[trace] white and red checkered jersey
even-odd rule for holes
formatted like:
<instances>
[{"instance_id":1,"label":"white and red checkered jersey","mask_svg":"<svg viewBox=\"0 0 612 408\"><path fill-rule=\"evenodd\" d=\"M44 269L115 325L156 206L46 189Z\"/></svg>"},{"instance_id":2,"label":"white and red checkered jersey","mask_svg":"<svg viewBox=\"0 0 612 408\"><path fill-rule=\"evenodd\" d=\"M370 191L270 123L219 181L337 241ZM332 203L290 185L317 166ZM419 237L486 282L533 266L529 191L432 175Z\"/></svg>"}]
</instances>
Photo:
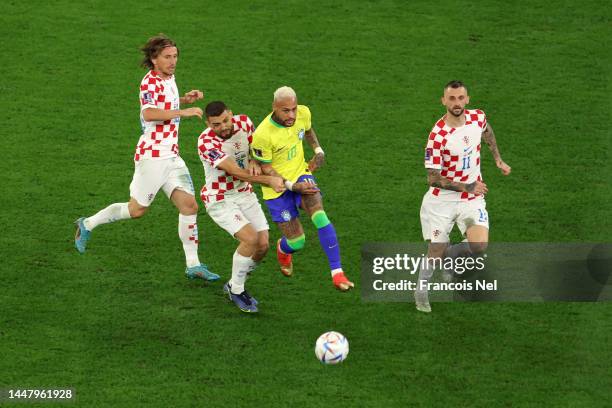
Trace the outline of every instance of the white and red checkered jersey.
<instances>
[{"instance_id":1,"label":"white and red checkered jersey","mask_svg":"<svg viewBox=\"0 0 612 408\"><path fill-rule=\"evenodd\" d=\"M162 159L178 156L178 134L180 118L176 118L168 121L145 121L143 117L143 111L148 108L153 108L167 110L178 110L180 107L180 99L178 90L174 76L167 79L162 79L156 71L149 71L144 77L140 86L140 102L141 110L140 117L142 129L142 134L137 144L134 159L135 163L143 159Z\"/></svg>"},{"instance_id":2,"label":"white and red checkered jersey","mask_svg":"<svg viewBox=\"0 0 612 408\"><path fill-rule=\"evenodd\" d=\"M236 115L232 117L233 129L232 137L225 139L221 138L210 128L205 129L199 137L198 142L199 155L203 164L205 173L205 184L202 188L200 193L202 201L207 202L221 201L228 195L246 191L253 191L251 185L247 182L237 179L218 168L219 164L229 157L233 158L242 169L248 169L250 146L254 129L251 119L245 115Z\"/></svg>"},{"instance_id":3,"label":"white and red checkered jersey","mask_svg":"<svg viewBox=\"0 0 612 408\"><path fill-rule=\"evenodd\" d=\"M477 109L469 110L464 111L466 121L463 126L456 128L450 127L442 118L437 121L430 133L425 152L425 168L441 170L441 175L449 180L468 184L477 181L482 181L480 165L481 136L487 124L485 113ZM460 192L434 187L430 187L430 193L443 201L460 201L471 200L483 197L472 193Z\"/></svg>"}]
</instances>

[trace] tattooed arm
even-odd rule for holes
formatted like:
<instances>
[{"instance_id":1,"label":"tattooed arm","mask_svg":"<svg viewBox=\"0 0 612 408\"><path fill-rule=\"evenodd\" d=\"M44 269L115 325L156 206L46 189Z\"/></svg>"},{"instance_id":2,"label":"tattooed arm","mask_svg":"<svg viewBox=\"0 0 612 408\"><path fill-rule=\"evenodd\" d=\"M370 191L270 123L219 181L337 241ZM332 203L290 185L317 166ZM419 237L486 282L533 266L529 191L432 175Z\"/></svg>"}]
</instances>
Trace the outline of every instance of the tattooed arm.
<instances>
[{"instance_id":1,"label":"tattooed arm","mask_svg":"<svg viewBox=\"0 0 612 408\"><path fill-rule=\"evenodd\" d=\"M480 181L476 181L468 184L452 181L441 175L440 170L434 169L427 169L428 173L428 182L430 186L460 192L467 192L479 195L486 194L488 190L486 184Z\"/></svg>"},{"instance_id":2,"label":"tattooed arm","mask_svg":"<svg viewBox=\"0 0 612 408\"><path fill-rule=\"evenodd\" d=\"M506 164L502 159L498 148L494 132L490 124L488 122L486 127L482 133L482 137L486 144L488 145L495 160L496 165L501 171L503 175L508 175L511 171L511 167Z\"/></svg>"},{"instance_id":3,"label":"tattooed arm","mask_svg":"<svg viewBox=\"0 0 612 408\"><path fill-rule=\"evenodd\" d=\"M315 156L308 162L309 171L313 172L322 166L324 162L324 153L322 149L319 144L314 128L312 128L305 132L305 138L309 144L315 152Z\"/></svg>"}]
</instances>

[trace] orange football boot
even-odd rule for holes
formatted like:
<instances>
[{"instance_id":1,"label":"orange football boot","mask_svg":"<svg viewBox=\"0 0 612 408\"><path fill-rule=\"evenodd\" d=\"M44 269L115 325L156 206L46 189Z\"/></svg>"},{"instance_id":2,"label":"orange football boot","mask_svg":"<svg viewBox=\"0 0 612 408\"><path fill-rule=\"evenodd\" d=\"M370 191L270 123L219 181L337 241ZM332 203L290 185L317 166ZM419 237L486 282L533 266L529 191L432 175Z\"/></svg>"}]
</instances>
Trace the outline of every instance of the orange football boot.
<instances>
[{"instance_id":1,"label":"orange football boot","mask_svg":"<svg viewBox=\"0 0 612 408\"><path fill-rule=\"evenodd\" d=\"M340 273L337 273L332 277L334 286L339 290L342 291L347 291L354 287L354 283L353 283L347 279L343 272L338 272Z\"/></svg>"},{"instance_id":2,"label":"orange football boot","mask_svg":"<svg viewBox=\"0 0 612 408\"><path fill-rule=\"evenodd\" d=\"M280 238L277 242L277 258L280 268L281 273L285 276L288 277L292 276L293 271L292 256L291 254L286 254L281 251L280 244Z\"/></svg>"}]
</instances>

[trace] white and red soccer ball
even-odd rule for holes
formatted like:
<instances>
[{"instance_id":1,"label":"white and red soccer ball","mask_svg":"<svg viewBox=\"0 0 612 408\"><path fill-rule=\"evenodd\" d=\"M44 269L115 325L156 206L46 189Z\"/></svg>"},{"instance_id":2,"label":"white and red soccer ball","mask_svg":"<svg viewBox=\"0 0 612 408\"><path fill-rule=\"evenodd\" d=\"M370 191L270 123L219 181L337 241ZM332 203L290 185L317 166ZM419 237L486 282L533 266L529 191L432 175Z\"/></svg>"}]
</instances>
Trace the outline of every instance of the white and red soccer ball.
<instances>
[{"instance_id":1,"label":"white and red soccer ball","mask_svg":"<svg viewBox=\"0 0 612 408\"><path fill-rule=\"evenodd\" d=\"M317 340L315 348L315 353L320 362L327 364L337 364L345 360L349 352L349 343L345 336L338 332L330 331L329 332L323 333Z\"/></svg>"}]
</instances>

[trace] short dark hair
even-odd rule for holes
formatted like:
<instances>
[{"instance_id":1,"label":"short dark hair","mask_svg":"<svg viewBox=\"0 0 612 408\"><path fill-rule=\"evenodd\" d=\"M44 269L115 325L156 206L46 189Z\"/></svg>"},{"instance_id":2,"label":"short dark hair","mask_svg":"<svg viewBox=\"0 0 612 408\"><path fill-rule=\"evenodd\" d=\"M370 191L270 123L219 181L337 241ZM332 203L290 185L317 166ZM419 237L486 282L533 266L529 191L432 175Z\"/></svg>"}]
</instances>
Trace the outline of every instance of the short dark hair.
<instances>
[{"instance_id":1,"label":"short dark hair","mask_svg":"<svg viewBox=\"0 0 612 408\"><path fill-rule=\"evenodd\" d=\"M462 88L462 87L466 89L467 92L467 88L463 82L459 80L452 80L445 85L444 90L451 88L455 89Z\"/></svg>"},{"instance_id":2,"label":"short dark hair","mask_svg":"<svg viewBox=\"0 0 612 408\"><path fill-rule=\"evenodd\" d=\"M228 108L223 101L213 101L206 105L205 111L207 118L213 116L220 116L224 111L228 110Z\"/></svg>"},{"instance_id":3,"label":"short dark hair","mask_svg":"<svg viewBox=\"0 0 612 408\"><path fill-rule=\"evenodd\" d=\"M154 66L152 59L156 58L161 53L164 48L173 47L177 47L177 53L179 48L176 45L176 43L164 34L161 33L151 38L150 37L146 44L141 47L141 51L144 55L141 65L146 68L152 70Z\"/></svg>"}]
</instances>

